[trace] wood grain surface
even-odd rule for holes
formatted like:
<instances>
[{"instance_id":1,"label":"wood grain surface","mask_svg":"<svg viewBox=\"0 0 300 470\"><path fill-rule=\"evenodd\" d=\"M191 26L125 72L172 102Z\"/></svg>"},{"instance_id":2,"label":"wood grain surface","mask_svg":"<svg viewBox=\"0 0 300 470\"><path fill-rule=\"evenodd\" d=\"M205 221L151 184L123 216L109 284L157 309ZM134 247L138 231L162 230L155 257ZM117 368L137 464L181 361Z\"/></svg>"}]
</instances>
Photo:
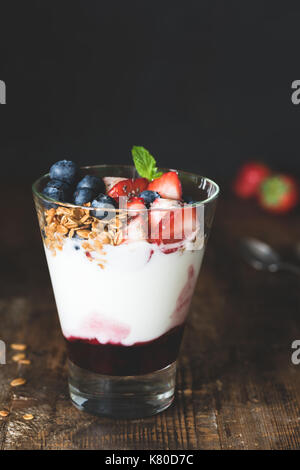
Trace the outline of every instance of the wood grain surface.
<instances>
[{"instance_id":1,"label":"wood grain surface","mask_svg":"<svg viewBox=\"0 0 300 470\"><path fill-rule=\"evenodd\" d=\"M288 257L293 257L292 247L300 238L299 213L283 217L273 217L262 212L252 203L241 202L224 195L219 201L215 222L192 305L179 360L176 400L168 410L154 417L130 421L99 418L77 411L71 404L67 391L65 346L61 335L50 281L29 188L18 185L14 187L1 186L0 199L9 201L1 210L0 251L0 337L7 345L7 365L0 365L0 410L10 411L7 417L0 417L0 449L100 449L113 450L129 449L300 449L300 367L291 363L291 343L300 337L300 279L294 275L283 273L272 274L253 271L240 260L237 253L237 242L241 236L255 236L271 243ZM11 342L27 344L26 356L32 361L30 365L19 365L11 359L15 352L10 347ZM19 387L10 387L10 381L23 376L27 383ZM35 419L24 421L24 414L32 414Z\"/></svg>"}]
</instances>

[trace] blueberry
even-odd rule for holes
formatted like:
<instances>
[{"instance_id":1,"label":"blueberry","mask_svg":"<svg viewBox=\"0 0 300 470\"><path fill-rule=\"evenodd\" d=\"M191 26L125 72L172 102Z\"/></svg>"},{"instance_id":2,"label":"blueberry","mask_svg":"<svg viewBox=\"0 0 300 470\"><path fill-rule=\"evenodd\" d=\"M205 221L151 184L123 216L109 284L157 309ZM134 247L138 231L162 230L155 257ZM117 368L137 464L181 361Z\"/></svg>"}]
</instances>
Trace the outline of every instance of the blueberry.
<instances>
[{"instance_id":1,"label":"blueberry","mask_svg":"<svg viewBox=\"0 0 300 470\"><path fill-rule=\"evenodd\" d=\"M147 190L145 190L139 194L139 197L143 198L147 207L148 206L156 199L161 197L159 193L155 191Z\"/></svg>"},{"instance_id":2,"label":"blueberry","mask_svg":"<svg viewBox=\"0 0 300 470\"><path fill-rule=\"evenodd\" d=\"M71 185L66 182L56 179L50 179L46 186L47 187L49 187L63 190L66 196L70 196L71 192Z\"/></svg>"},{"instance_id":3,"label":"blueberry","mask_svg":"<svg viewBox=\"0 0 300 470\"><path fill-rule=\"evenodd\" d=\"M66 202L68 196L69 190L69 186L65 183L61 181L54 180L50 180L42 192L44 195L48 197L56 200L62 202Z\"/></svg>"},{"instance_id":4,"label":"blueberry","mask_svg":"<svg viewBox=\"0 0 300 470\"><path fill-rule=\"evenodd\" d=\"M82 205L91 201L93 198L95 194L93 190L88 188L80 188L75 191L73 196L74 200L74 203L77 205Z\"/></svg>"},{"instance_id":5,"label":"blueberry","mask_svg":"<svg viewBox=\"0 0 300 470\"><path fill-rule=\"evenodd\" d=\"M77 245L75 245L74 248L76 250L80 250L80 247Z\"/></svg>"},{"instance_id":6,"label":"blueberry","mask_svg":"<svg viewBox=\"0 0 300 470\"><path fill-rule=\"evenodd\" d=\"M99 194L92 202L92 207L97 208L97 210L93 211L92 210L92 215L100 220L106 218L110 219L113 214L113 210L111 215L110 212L111 211L99 210L98 209L112 209L116 208L116 201L112 198L109 196L103 194Z\"/></svg>"},{"instance_id":7,"label":"blueberry","mask_svg":"<svg viewBox=\"0 0 300 470\"><path fill-rule=\"evenodd\" d=\"M70 186L66 183L65 182L53 179L48 182L46 186L43 190L42 193L46 196L61 202L67 202L70 198L71 195ZM58 207L54 204L52 204L44 202L45 207L49 209L50 208L54 207L54 208Z\"/></svg>"},{"instance_id":8,"label":"blueberry","mask_svg":"<svg viewBox=\"0 0 300 470\"><path fill-rule=\"evenodd\" d=\"M66 160L62 160L53 164L50 169L50 178L53 179L57 179L71 184L75 182L77 175L78 171L77 166L74 162Z\"/></svg>"},{"instance_id":9,"label":"blueberry","mask_svg":"<svg viewBox=\"0 0 300 470\"><path fill-rule=\"evenodd\" d=\"M97 194L101 193L99 192L104 189L104 184L101 179L93 175L86 175L77 185L76 189L87 188L91 189Z\"/></svg>"}]
</instances>

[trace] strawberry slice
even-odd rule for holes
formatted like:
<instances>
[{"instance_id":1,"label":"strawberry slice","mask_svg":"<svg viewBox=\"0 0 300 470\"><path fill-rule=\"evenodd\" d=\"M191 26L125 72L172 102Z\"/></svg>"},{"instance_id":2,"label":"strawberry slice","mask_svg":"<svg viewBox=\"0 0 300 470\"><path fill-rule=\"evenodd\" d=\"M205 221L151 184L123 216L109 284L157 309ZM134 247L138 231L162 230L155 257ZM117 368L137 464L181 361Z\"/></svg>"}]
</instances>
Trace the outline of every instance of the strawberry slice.
<instances>
[{"instance_id":1,"label":"strawberry slice","mask_svg":"<svg viewBox=\"0 0 300 470\"><path fill-rule=\"evenodd\" d=\"M136 196L147 188L148 184L148 180L145 178L139 178L135 179L127 179L120 181L116 184L109 190L107 194L118 202L119 201L119 197L123 196L132 197Z\"/></svg>"},{"instance_id":2,"label":"strawberry slice","mask_svg":"<svg viewBox=\"0 0 300 470\"><path fill-rule=\"evenodd\" d=\"M118 183L127 179L128 178L122 177L103 177L103 181L105 185L106 191L108 193L112 187L116 185Z\"/></svg>"},{"instance_id":3,"label":"strawberry slice","mask_svg":"<svg viewBox=\"0 0 300 470\"><path fill-rule=\"evenodd\" d=\"M177 206L170 206L168 211L160 210L162 211L154 211L150 212L149 235L150 241L156 243L170 244L180 242L186 239L191 240L196 234L199 229L199 225L196 208L186 204L182 207L179 203Z\"/></svg>"},{"instance_id":4,"label":"strawberry slice","mask_svg":"<svg viewBox=\"0 0 300 470\"><path fill-rule=\"evenodd\" d=\"M162 242L162 232L163 228L161 223L163 219L169 216L174 212L170 209L176 209L176 213L181 206L181 202L170 199L157 198L151 205L149 213L149 240L156 242Z\"/></svg>"},{"instance_id":5,"label":"strawberry slice","mask_svg":"<svg viewBox=\"0 0 300 470\"><path fill-rule=\"evenodd\" d=\"M147 239L147 225L146 221L144 217L140 215L136 215L138 216L132 218L128 223L123 233L123 241L126 242L133 242Z\"/></svg>"},{"instance_id":6,"label":"strawberry slice","mask_svg":"<svg viewBox=\"0 0 300 470\"><path fill-rule=\"evenodd\" d=\"M128 201L127 206L127 208L130 209L145 209L146 206L145 206L143 198L137 197L133 197Z\"/></svg>"},{"instance_id":7,"label":"strawberry slice","mask_svg":"<svg viewBox=\"0 0 300 470\"><path fill-rule=\"evenodd\" d=\"M170 242L178 241L185 239L191 240L199 229L199 222L197 216L197 212L196 207L192 207L186 203L181 211L175 211L171 214L170 219Z\"/></svg>"},{"instance_id":8,"label":"strawberry slice","mask_svg":"<svg viewBox=\"0 0 300 470\"><path fill-rule=\"evenodd\" d=\"M149 182L148 181L146 178L138 178L132 180L132 192L131 196L137 196L147 188Z\"/></svg>"},{"instance_id":9,"label":"strawberry slice","mask_svg":"<svg viewBox=\"0 0 300 470\"><path fill-rule=\"evenodd\" d=\"M147 189L149 190L158 192L162 198L181 200L182 196L182 190L181 183L177 174L174 170L169 172L165 173L160 177L150 182Z\"/></svg>"},{"instance_id":10,"label":"strawberry slice","mask_svg":"<svg viewBox=\"0 0 300 470\"><path fill-rule=\"evenodd\" d=\"M130 209L130 212L127 214L130 216L134 216L138 214L138 212L134 212L133 209L135 209L138 211L147 209L146 208L143 198L137 197L132 197L127 203L127 209Z\"/></svg>"},{"instance_id":11,"label":"strawberry slice","mask_svg":"<svg viewBox=\"0 0 300 470\"><path fill-rule=\"evenodd\" d=\"M133 185L131 179L126 179L121 181L116 184L108 191L107 195L118 201L120 196L129 196L131 193Z\"/></svg>"},{"instance_id":12,"label":"strawberry slice","mask_svg":"<svg viewBox=\"0 0 300 470\"><path fill-rule=\"evenodd\" d=\"M172 199L168 199L158 198L151 204L150 209L149 219L151 223L151 228L152 226L154 230L156 226L157 226L164 216L166 216L169 210L173 208L176 208L181 206L180 202Z\"/></svg>"},{"instance_id":13,"label":"strawberry slice","mask_svg":"<svg viewBox=\"0 0 300 470\"><path fill-rule=\"evenodd\" d=\"M161 240L163 244L169 244L179 242L184 239L183 224L183 212L180 208L180 210L170 211L161 221L159 225L159 235Z\"/></svg>"}]
</instances>

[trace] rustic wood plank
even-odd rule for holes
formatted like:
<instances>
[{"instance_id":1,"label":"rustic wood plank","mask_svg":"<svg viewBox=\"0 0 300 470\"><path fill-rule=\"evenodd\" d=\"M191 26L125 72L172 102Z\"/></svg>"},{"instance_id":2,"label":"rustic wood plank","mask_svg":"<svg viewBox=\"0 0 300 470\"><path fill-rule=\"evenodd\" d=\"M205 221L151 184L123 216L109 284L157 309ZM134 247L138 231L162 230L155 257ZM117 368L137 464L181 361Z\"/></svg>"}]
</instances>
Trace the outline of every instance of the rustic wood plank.
<instances>
[{"instance_id":1,"label":"rustic wood plank","mask_svg":"<svg viewBox=\"0 0 300 470\"><path fill-rule=\"evenodd\" d=\"M254 272L240 261L236 253L236 241L243 236L255 236L266 240L281 249L298 241L300 234L300 225L297 213L284 218L269 217L252 204L236 201L227 195L220 201L215 224L198 284L186 330L178 368L176 401L167 411L154 417L137 420L113 420L96 417L78 411L70 404L66 379L66 354L58 323L54 301L30 194L21 187L8 189L10 205L5 209L4 220L9 220L0 231L0 338L8 343L22 342L28 345L27 355L32 364L19 366L11 360L14 351L8 348L8 364L0 367L0 409L10 409L8 418L0 418L0 449L191 449L300 449L300 370L290 362L292 340L300 338L299 309L300 304L299 279L287 274L270 274ZM26 378L27 383L23 386L12 389L8 383L18 376ZM26 412L34 415L33 421L24 421L23 416ZM18 204L18 217L11 217Z\"/></svg>"}]
</instances>

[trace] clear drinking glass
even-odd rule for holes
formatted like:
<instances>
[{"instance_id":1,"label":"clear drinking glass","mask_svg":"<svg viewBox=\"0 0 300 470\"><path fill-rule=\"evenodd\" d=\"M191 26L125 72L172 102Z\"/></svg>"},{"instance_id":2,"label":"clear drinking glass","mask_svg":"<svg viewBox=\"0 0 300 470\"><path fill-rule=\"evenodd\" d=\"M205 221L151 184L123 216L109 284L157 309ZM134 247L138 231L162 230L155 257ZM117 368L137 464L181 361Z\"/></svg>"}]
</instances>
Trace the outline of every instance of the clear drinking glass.
<instances>
[{"instance_id":1,"label":"clear drinking glass","mask_svg":"<svg viewBox=\"0 0 300 470\"><path fill-rule=\"evenodd\" d=\"M194 174L178 171L184 193L194 201L181 207L169 207L149 211L127 209L126 200L120 209L109 208L102 212L91 207L55 202L42 194L42 190L50 177L46 174L33 184L33 194L61 326L68 350L69 376L69 389L72 402L78 409L97 414L121 418L135 418L155 414L164 410L172 403L174 396L177 358L187 315L212 223L219 190L217 184L207 178ZM102 177L107 176L133 178L138 176L134 167L101 165L81 168L82 174L92 174Z\"/></svg>"}]
</instances>

